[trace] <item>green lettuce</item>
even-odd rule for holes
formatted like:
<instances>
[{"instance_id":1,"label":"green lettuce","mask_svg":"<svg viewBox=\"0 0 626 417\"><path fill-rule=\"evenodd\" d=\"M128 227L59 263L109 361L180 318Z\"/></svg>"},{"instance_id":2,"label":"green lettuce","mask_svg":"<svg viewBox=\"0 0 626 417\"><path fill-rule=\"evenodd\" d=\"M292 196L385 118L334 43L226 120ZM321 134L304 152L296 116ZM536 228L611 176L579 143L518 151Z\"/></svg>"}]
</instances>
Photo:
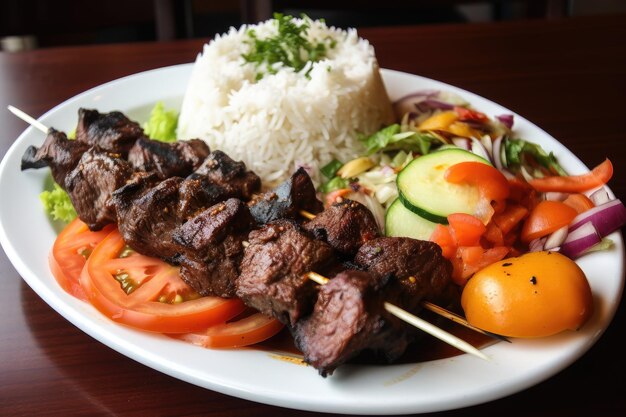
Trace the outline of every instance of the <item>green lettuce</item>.
<instances>
[{"instance_id":1,"label":"green lettuce","mask_svg":"<svg viewBox=\"0 0 626 417\"><path fill-rule=\"evenodd\" d=\"M72 204L69 196L59 185L55 183L52 190L43 191L39 196L46 212L55 220L59 220L68 223L76 218L77 214Z\"/></svg>"},{"instance_id":2,"label":"green lettuce","mask_svg":"<svg viewBox=\"0 0 626 417\"><path fill-rule=\"evenodd\" d=\"M151 112L149 120L142 126L146 135L152 139L164 142L172 142L176 141L176 132L178 120L178 113L173 110L166 110L162 102L157 102Z\"/></svg>"},{"instance_id":3,"label":"green lettuce","mask_svg":"<svg viewBox=\"0 0 626 417\"><path fill-rule=\"evenodd\" d=\"M408 152L418 152L421 154L425 154L429 153L432 143L439 143L438 139L428 133L414 132L413 131L401 132L401 126L398 124L392 124L369 136L360 136L358 139L366 146L366 155L371 155L380 151L395 151L402 150Z\"/></svg>"}]
</instances>

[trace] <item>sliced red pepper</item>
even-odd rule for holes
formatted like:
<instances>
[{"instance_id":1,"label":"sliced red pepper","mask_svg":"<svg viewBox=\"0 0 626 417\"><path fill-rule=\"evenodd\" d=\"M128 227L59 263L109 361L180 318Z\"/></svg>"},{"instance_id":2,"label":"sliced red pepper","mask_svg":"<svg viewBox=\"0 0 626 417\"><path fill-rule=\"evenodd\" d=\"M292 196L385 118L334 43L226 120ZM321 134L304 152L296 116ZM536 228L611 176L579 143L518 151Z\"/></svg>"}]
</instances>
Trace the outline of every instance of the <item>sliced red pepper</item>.
<instances>
[{"instance_id":1,"label":"sliced red pepper","mask_svg":"<svg viewBox=\"0 0 626 417\"><path fill-rule=\"evenodd\" d=\"M613 174L613 166L608 158L597 166L590 172L585 174L572 176L554 176L531 180L529 182L532 187L538 191L543 192L548 192L552 191L573 193L586 191L605 184L609 181Z\"/></svg>"}]
</instances>

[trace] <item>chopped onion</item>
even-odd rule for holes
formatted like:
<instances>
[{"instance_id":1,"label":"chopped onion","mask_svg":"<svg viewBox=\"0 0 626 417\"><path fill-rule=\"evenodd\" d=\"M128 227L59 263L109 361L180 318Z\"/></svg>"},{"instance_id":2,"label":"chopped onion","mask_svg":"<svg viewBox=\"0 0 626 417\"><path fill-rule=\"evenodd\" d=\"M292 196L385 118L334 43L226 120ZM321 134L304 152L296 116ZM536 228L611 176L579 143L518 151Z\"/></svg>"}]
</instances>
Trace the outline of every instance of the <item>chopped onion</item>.
<instances>
[{"instance_id":1,"label":"chopped onion","mask_svg":"<svg viewBox=\"0 0 626 417\"><path fill-rule=\"evenodd\" d=\"M532 181L534 178L526 169L523 165L521 166L520 167L520 171L525 180L528 182Z\"/></svg>"},{"instance_id":2,"label":"chopped onion","mask_svg":"<svg viewBox=\"0 0 626 417\"><path fill-rule=\"evenodd\" d=\"M535 239L529 243L529 251L532 252L536 252L544 250L544 246L547 239L546 237L541 237L543 238L539 238Z\"/></svg>"},{"instance_id":3,"label":"chopped onion","mask_svg":"<svg viewBox=\"0 0 626 417\"><path fill-rule=\"evenodd\" d=\"M610 201L610 197L609 197L608 193L604 187L603 187L593 192L590 196L590 198L594 204L594 205L598 206L608 202Z\"/></svg>"},{"instance_id":4,"label":"chopped onion","mask_svg":"<svg viewBox=\"0 0 626 417\"><path fill-rule=\"evenodd\" d=\"M489 153L485 147L482 143L482 142L475 138L471 138L471 149L472 153L482 157L493 164L493 161Z\"/></svg>"},{"instance_id":5,"label":"chopped onion","mask_svg":"<svg viewBox=\"0 0 626 417\"><path fill-rule=\"evenodd\" d=\"M456 138L452 138L452 143L456 146L465 150L470 151L471 149L471 142L469 139L465 138L455 137Z\"/></svg>"},{"instance_id":6,"label":"chopped onion","mask_svg":"<svg viewBox=\"0 0 626 417\"><path fill-rule=\"evenodd\" d=\"M573 259L575 259L584 253L592 247L601 241L601 237L591 221L588 221L575 230L570 233L561 246L560 251L563 254Z\"/></svg>"},{"instance_id":7,"label":"chopped onion","mask_svg":"<svg viewBox=\"0 0 626 417\"><path fill-rule=\"evenodd\" d=\"M615 199L590 209L578 215L570 224L569 228L571 233L589 222L591 222L597 231L600 237L604 237L626 224L626 208L619 199Z\"/></svg>"},{"instance_id":8,"label":"chopped onion","mask_svg":"<svg viewBox=\"0 0 626 417\"><path fill-rule=\"evenodd\" d=\"M498 170L503 170L504 168L501 157L502 145L503 138L502 136L498 136L493 142L493 158L494 164Z\"/></svg>"},{"instance_id":9,"label":"chopped onion","mask_svg":"<svg viewBox=\"0 0 626 417\"><path fill-rule=\"evenodd\" d=\"M556 250L566 239L568 235L568 226L566 225L557 230L548 236L545 242L544 246L544 250Z\"/></svg>"},{"instance_id":10,"label":"chopped onion","mask_svg":"<svg viewBox=\"0 0 626 417\"><path fill-rule=\"evenodd\" d=\"M394 111L398 117L402 117L404 114L414 112L416 108L416 104L425 100L429 98L437 97L439 95L439 91L435 90L421 90L416 92L409 94L395 101L393 104Z\"/></svg>"},{"instance_id":11,"label":"chopped onion","mask_svg":"<svg viewBox=\"0 0 626 417\"><path fill-rule=\"evenodd\" d=\"M418 110L427 111L431 109L451 110L455 107L453 105L436 99L429 98L422 101L418 104L415 105Z\"/></svg>"},{"instance_id":12,"label":"chopped onion","mask_svg":"<svg viewBox=\"0 0 626 417\"><path fill-rule=\"evenodd\" d=\"M490 136L486 135L484 135L480 140L482 144L485 148L490 156L490 158L489 158L492 162L493 164L493 142Z\"/></svg>"},{"instance_id":13,"label":"chopped onion","mask_svg":"<svg viewBox=\"0 0 626 417\"><path fill-rule=\"evenodd\" d=\"M498 121L499 121L505 126L509 129L512 129L514 122L514 116L511 114L503 114L505 115L501 115L495 116Z\"/></svg>"},{"instance_id":14,"label":"chopped onion","mask_svg":"<svg viewBox=\"0 0 626 417\"><path fill-rule=\"evenodd\" d=\"M369 209L372 213L376 221L378 226L381 233L384 231L385 221L385 211L382 205L373 197L364 193L360 192L353 192L345 196L345 198L357 201L362 204Z\"/></svg>"},{"instance_id":15,"label":"chopped onion","mask_svg":"<svg viewBox=\"0 0 626 417\"><path fill-rule=\"evenodd\" d=\"M569 195L568 193L558 192L545 192L543 196L544 200L553 201L564 201Z\"/></svg>"}]
</instances>

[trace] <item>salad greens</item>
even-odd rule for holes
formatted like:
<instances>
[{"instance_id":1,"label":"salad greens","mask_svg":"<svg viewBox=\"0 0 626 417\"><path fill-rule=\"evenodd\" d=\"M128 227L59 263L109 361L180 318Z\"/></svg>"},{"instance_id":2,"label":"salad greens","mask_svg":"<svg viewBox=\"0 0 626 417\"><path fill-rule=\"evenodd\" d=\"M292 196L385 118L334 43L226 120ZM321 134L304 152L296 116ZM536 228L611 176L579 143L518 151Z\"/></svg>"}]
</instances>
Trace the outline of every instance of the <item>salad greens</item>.
<instances>
[{"instance_id":1,"label":"salad greens","mask_svg":"<svg viewBox=\"0 0 626 417\"><path fill-rule=\"evenodd\" d=\"M74 219L77 215L69 196L58 184L54 183L53 185L53 189L44 191L39 196L46 212L55 220L59 220L68 223Z\"/></svg>"},{"instance_id":2,"label":"salad greens","mask_svg":"<svg viewBox=\"0 0 626 417\"><path fill-rule=\"evenodd\" d=\"M554 173L563 176L568 175L562 167L560 166L552 152L548 154L539 145L520 139L507 138L504 144L507 166L510 168L520 167L524 165L526 156L531 156L540 165Z\"/></svg>"},{"instance_id":3,"label":"salad greens","mask_svg":"<svg viewBox=\"0 0 626 417\"><path fill-rule=\"evenodd\" d=\"M413 151L421 154L425 154L429 153L433 141L439 144L440 140L431 134L413 131L408 131L402 132L400 124L392 124L369 136L362 136L358 138L366 146L366 155L371 155L381 151L392 151L403 150L409 152Z\"/></svg>"},{"instance_id":4,"label":"salad greens","mask_svg":"<svg viewBox=\"0 0 626 417\"><path fill-rule=\"evenodd\" d=\"M328 48L334 48L336 43L333 39L325 42L312 43L305 37L310 27L310 19L303 15L304 23L298 24L292 16L274 13L274 20L277 25L277 32L275 36L262 39L258 38L255 30L251 29L246 32L250 39L248 43L252 46L250 52L242 55L245 61L257 65L257 80L261 79L265 73L274 74L278 71L274 64L281 63L285 66L293 68L297 72L301 71L309 61L316 62L324 58Z\"/></svg>"},{"instance_id":5,"label":"salad greens","mask_svg":"<svg viewBox=\"0 0 626 417\"><path fill-rule=\"evenodd\" d=\"M151 111L149 120L142 126L146 135L152 139L164 142L172 142L176 141L176 132L178 120L178 113L173 110L166 110L162 102L157 102Z\"/></svg>"}]
</instances>

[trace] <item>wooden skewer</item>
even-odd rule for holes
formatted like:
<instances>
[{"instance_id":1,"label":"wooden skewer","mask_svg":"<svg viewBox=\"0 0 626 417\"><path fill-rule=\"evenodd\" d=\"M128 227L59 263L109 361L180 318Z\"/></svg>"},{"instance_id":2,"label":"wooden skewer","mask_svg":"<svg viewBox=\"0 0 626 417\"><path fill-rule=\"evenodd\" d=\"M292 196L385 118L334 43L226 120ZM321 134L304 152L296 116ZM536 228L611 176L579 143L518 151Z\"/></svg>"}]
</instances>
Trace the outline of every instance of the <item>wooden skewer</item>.
<instances>
[{"instance_id":1,"label":"wooden skewer","mask_svg":"<svg viewBox=\"0 0 626 417\"><path fill-rule=\"evenodd\" d=\"M387 312L427 333L457 348L462 351L476 356L485 360L489 360L489 357L470 344L459 338L439 328L431 323L412 314L389 302L385 302L384 307ZM306 276L310 279L321 285L327 284L329 279L315 272L309 272Z\"/></svg>"},{"instance_id":2,"label":"wooden skewer","mask_svg":"<svg viewBox=\"0 0 626 417\"><path fill-rule=\"evenodd\" d=\"M18 117L44 133L47 134L49 129L42 123L32 117L21 110L11 105L8 105L8 110Z\"/></svg>"},{"instance_id":3,"label":"wooden skewer","mask_svg":"<svg viewBox=\"0 0 626 417\"><path fill-rule=\"evenodd\" d=\"M489 332L472 325L464 318L444 308L429 302L425 301L422 302L422 306L430 311L454 322L477 332L496 339L510 343L512 342L505 337L494 333ZM316 215L305 210L300 210L299 213L304 217L310 220L314 219ZM416 279L413 277L409 277L409 279Z\"/></svg>"},{"instance_id":4,"label":"wooden skewer","mask_svg":"<svg viewBox=\"0 0 626 417\"><path fill-rule=\"evenodd\" d=\"M475 347L453 335L410 313L390 303L385 302L384 306L387 311L393 315L410 324L469 354L472 354L484 360L490 360L487 356ZM44 133L47 134L49 129L45 125L21 110L13 106L9 105L8 110L18 117ZM322 285L328 282L328 278L322 276L314 272L308 272L308 278ZM299 213L304 217L310 220L316 217L315 215L302 209ZM246 247L250 244L245 241L241 244ZM440 310L448 311L439 307Z\"/></svg>"}]
</instances>

